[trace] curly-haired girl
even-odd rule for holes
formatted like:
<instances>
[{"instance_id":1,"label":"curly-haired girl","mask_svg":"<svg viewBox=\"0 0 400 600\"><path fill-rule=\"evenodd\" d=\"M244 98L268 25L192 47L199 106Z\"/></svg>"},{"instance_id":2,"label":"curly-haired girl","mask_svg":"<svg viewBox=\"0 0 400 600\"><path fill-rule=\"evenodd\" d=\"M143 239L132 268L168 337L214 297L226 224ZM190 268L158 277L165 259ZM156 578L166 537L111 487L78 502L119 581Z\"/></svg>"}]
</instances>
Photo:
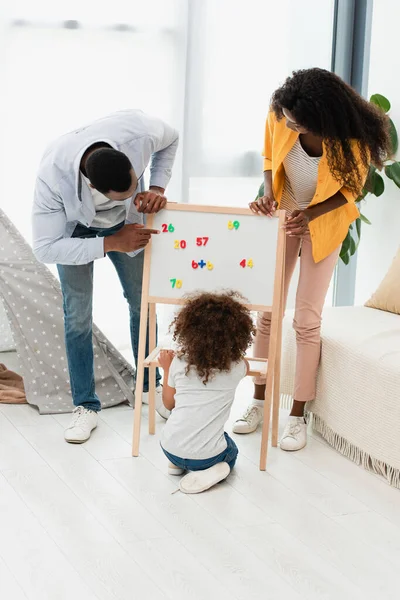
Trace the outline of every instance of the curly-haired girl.
<instances>
[{"instance_id":1,"label":"curly-haired girl","mask_svg":"<svg viewBox=\"0 0 400 600\"><path fill-rule=\"evenodd\" d=\"M320 357L320 331L322 310L341 245L347 234L350 225L360 214L354 202L361 192L366 179L370 162L380 168L390 151L387 119L384 113L366 101L336 75L328 71L315 68L296 72L273 94L270 113L266 122L264 156L264 195L249 206L256 213L271 216L277 206L287 211L286 233L287 237L286 252L285 299L300 252L300 274L297 292L294 325L297 341L297 357L293 407L280 444L283 450L298 450L306 445L307 437L304 415L305 402L315 399L316 375ZM254 399L241 419L236 422L233 430L237 433L249 433L255 430L264 417L262 407L265 391L265 380L256 379ZM264 313L258 317L255 351L257 356L267 357L271 319L270 314Z\"/></svg>"},{"instance_id":2,"label":"curly-haired girl","mask_svg":"<svg viewBox=\"0 0 400 600\"><path fill-rule=\"evenodd\" d=\"M187 494L204 491L227 477L236 462L238 451L235 443L224 431L238 384L247 373L248 365L244 357L247 349L251 345L254 332L253 322L249 311L238 294L229 292L220 294L202 293L189 297L172 324L173 338L179 348L177 352L161 351L159 362L164 371L163 401L166 408L172 411L162 433L161 446L170 463L168 473L178 475L191 471L180 481L180 489Z\"/></svg>"}]
</instances>

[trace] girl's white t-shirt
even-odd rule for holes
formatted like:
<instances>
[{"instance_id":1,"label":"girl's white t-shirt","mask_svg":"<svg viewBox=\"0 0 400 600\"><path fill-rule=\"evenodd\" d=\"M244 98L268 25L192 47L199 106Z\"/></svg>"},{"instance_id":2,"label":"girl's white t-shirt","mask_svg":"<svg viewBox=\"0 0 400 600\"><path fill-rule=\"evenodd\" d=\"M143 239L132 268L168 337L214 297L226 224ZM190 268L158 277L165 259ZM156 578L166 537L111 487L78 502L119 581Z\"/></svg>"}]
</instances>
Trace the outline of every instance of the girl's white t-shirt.
<instances>
[{"instance_id":1,"label":"girl's white t-shirt","mask_svg":"<svg viewBox=\"0 0 400 600\"><path fill-rule=\"evenodd\" d=\"M218 455L226 449L227 445L224 435L225 424L228 419L237 386L247 373L247 363L243 360L234 365L229 372L218 372L204 385L193 366L186 375L187 363L183 358L175 357L172 362L169 373L168 385L176 390L175 399L175 407L164 427L161 439L161 445L169 453L184 459L200 460L210 458Z\"/></svg>"}]
</instances>

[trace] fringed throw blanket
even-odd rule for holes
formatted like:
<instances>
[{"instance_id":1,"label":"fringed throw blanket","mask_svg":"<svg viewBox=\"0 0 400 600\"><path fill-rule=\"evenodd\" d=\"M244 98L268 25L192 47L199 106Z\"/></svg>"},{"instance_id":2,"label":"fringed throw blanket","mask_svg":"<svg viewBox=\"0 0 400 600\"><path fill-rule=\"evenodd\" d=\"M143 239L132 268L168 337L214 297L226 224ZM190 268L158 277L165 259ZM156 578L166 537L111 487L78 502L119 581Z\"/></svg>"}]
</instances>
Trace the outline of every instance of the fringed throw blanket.
<instances>
[{"instance_id":1,"label":"fringed throw blanket","mask_svg":"<svg viewBox=\"0 0 400 600\"><path fill-rule=\"evenodd\" d=\"M16 373L7 369L5 365L0 363L0 403L24 404L27 403L24 387L23 378Z\"/></svg>"},{"instance_id":2,"label":"fringed throw blanket","mask_svg":"<svg viewBox=\"0 0 400 600\"><path fill-rule=\"evenodd\" d=\"M324 313L322 331L322 354L317 386L317 398L308 406L313 414L313 426L331 446L353 461L367 469L384 476L392 486L400 487L400 316L364 307L327 308ZM287 327L284 334L281 390L282 394L291 395L293 390L296 347L294 332Z\"/></svg>"}]
</instances>

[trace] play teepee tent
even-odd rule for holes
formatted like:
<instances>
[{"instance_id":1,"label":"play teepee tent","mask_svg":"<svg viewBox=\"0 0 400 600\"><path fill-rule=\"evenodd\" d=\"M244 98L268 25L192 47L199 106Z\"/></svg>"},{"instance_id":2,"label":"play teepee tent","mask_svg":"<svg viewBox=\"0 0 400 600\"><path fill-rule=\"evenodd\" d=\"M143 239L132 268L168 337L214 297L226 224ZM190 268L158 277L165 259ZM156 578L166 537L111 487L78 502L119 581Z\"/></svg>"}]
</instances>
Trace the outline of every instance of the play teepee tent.
<instances>
[{"instance_id":1,"label":"play teepee tent","mask_svg":"<svg viewBox=\"0 0 400 600\"><path fill-rule=\"evenodd\" d=\"M4 213L0 209L0 301L3 305L0 315L0 350L15 349L18 362L18 372L23 377L28 403L37 406L41 414L69 412L73 410L64 342L62 296L58 281L45 266L36 260L30 247ZM121 403L127 400L133 404L132 381L134 370L95 325L93 331L96 390L104 408Z\"/></svg>"}]
</instances>

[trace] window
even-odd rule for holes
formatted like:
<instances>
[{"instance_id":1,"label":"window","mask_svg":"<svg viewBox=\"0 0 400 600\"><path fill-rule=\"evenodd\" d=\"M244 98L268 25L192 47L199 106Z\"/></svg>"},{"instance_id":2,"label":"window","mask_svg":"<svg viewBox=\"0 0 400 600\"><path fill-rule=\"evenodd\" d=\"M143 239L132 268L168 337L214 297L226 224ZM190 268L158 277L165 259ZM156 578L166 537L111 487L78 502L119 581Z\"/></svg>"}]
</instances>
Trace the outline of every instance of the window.
<instances>
[{"instance_id":1,"label":"window","mask_svg":"<svg viewBox=\"0 0 400 600\"><path fill-rule=\"evenodd\" d=\"M184 198L194 203L246 205L255 195L262 180L262 163L261 154L265 121L272 93L293 70L318 66L329 69L331 64L334 1L303 0L299 2L284 0L278 2L262 0L203 0L189 4L195 16L190 34L195 40L189 51L192 82L189 91L191 105L188 112L184 164L186 179Z\"/></svg>"},{"instance_id":2,"label":"window","mask_svg":"<svg viewBox=\"0 0 400 600\"><path fill-rule=\"evenodd\" d=\"M32 238L30 220L33 190L38 164L46 146L57 136L109 112L128 107L139 108L162 117L181 131L181 144L169 191L170 199L197 203L246 205L255 195L261 180L263 131L271 93L292 70L318 65L330 69L334 0L303 0L299 3L288 0L116 0L111 3L88 3L80 1L21 0L3 10L0 64L2 91L0 98L0 122L3 142L0 150L2 185L1 205L26 239ZM107 261L97 261L94 315L97 322L118 346L130 352L127 309L115 273Z\"/></svg>"}]
</instances>

